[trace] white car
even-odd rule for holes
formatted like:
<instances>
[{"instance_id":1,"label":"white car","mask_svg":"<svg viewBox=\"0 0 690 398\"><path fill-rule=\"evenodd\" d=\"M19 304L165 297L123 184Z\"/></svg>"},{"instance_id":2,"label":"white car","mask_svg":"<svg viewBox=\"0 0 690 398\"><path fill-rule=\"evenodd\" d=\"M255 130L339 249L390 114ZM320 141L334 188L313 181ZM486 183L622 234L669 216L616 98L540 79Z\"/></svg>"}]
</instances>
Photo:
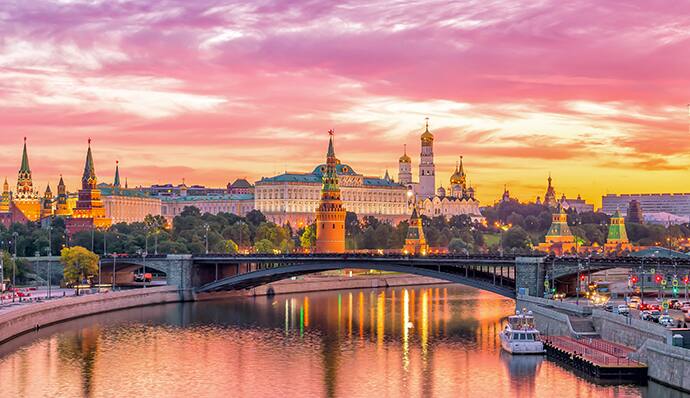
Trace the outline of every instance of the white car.
<instances>
[{"instance_id":1,"label":"white car","mask_svg":"<svg viewBox=\"0 0 690 398\"><path fill-rule=\"evenodd\" d=\"M668 327L670 326L674 326L675 322L673 318L671 316L667 315L663 315L661 316L660 316L658 321L660 325Z\"/></svg>"},{"instance_id":2,"label":"white car","mask_svg":"<svg viewBox=\"0 0 690 398\"><path fill-rule=\"evenodd\" d=\"M622 315L629 315L629 309L627 305L623 304L616 306L617 312L618 313Z\"/></svg>"}]
</instances>

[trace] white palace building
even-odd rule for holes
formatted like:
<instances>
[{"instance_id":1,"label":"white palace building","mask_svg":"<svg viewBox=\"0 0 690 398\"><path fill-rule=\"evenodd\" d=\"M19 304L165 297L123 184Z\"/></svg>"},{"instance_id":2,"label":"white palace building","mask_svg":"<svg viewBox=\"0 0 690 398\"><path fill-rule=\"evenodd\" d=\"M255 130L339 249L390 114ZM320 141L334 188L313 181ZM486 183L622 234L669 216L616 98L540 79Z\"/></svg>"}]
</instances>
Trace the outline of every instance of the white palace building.
<instances>
[{"instance_id":1,"label":"white palace building","mask_svg":"<svg viewBox=\"0 0 690 398\"><path fill-rule=\"evenodd\" d=\"M394 224L408 219L415 204L421 214L431 217L442 216L449 218L455 215L466 214L477 220L481 219L478 200L474 196L474 189L466 185L466 177L461 160L451 178L448 190L440 187L436 190L435 167L433 160L433 135L429 132L428 123L421 137L421 160L419 170L420 182L412 182L411 158L405 153L399 160L399 181L394 181L387 172L383 177L366 176L358 173L349 165L339 161L336 168L339 180L344 208L348 211L356 213L360 219L368 215ZM289 222L292 226L299 227L313 222L320 197L325 164L317 165L310 173L288 172L272 177L264 177L255 183L255 208L263 213L269 220L281 224Z\"/></svg>"}]
</instances>

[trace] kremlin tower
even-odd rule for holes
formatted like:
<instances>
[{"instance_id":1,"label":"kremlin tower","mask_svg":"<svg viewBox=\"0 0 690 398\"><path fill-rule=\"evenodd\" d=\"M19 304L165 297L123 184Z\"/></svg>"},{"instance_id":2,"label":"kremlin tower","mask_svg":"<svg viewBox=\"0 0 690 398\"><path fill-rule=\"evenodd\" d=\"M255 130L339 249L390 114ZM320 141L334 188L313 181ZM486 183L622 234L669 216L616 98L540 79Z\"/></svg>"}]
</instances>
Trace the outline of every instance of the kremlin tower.
<instances>
[{"instance_id":1,"label":"kremlin tower","mask_svg":"<svg viewBox=\"0 0 690 398\"><path fill-rule=\"evenodd\" d=\"M609 252L614 252L626 250L630 250L631 246L627 236L627 233L625 224L625 220L618 209L611 217L608 232L607 240L605 246L605 250Z\"/></svg>"},{"instance_id":2,"label":"kremlin tower","mask_svg":"<svg viewBox=\"0 0 690 398\"><path fill-rule=\"evenodd\" d=\"M428 248L423 231L422 220L418 215L416 207L414 209L409 222L408 232L403 250L404 254L419 254L426 255Z\"/></svg>"},{"instance_id":3,"label":"kremlin tower","mask_svg":"<svg viewBox=\"0 0 690 398\"><path fill-rule=\"evenodd\" d=\"M322 178L322 183L321 198L316 213L316 244L315 251L319 253L345 253L345 222L346 212L342 205L341 197L336 168L339 162L335 156L333 144L333 130L330 130L329 145L327 155L326 169Z\"/></svg>"},{"instance_id":4,"label":"kremlin tower","mask_svg":"<svg viewBox=\"0 0 690 398\"><path fill-rule=\"evenodd\" d=\"M8 182L6 177L3 186L3 190L2 195L0 199L0 213L10 213L11 195Z\"/></svg>"},{"instance_id":5,"label":"kremlin tower","mask_svg":"<svg viewBox=\"0 0 690 398\"><path fill-rule=\"evenodd\" d=\"M539 251L549 252L560 255L577 251L577 244L575 238L570 229L567 223L567 215L562 207L557 212L552 215L552 223L545 237L545 243L540 243L538 247Z\"/></svg>"},{"instance_id":6,"label":"kremlin tower","mask_svg":"<svg viewBox=\"0 0 690 398\"><path fill-rule=\"evenodd\" d=\"M32 175L29 164L26 141L26 136L24 142L21 165L18 174L16 190L11 200L15 206L28 220L33 221L39 220L41 213L41 205L38 193L34 190L32 180Z\"/></svg>"},{"instance_id":7,"label":"kremlin tower","mask_svg":"<svg viewBox=\"0 0 690 398\"><path fill-rule=\"evenodd\" d=\"M49 184L48 184L45 191L43 199L41 214L41 219L53 217L53 195Z\"/></svg>"},{"instance_id":8,"label":"kremlin tower","mask_svg":"<svg viewBox=\"0 0 690 398\"><path fill-rule=\"evenodd\" d=\"M72 218L68 220L67 226L68 232L71 235L77 232L94 228L108 228L111 224L111 220L107 218L104 205L101 199L101 193L97 186L97 179L90 145L91 141L89 138L89 145L87 153L84 171L82 178L82 188L78 192L78 198L76 205L72 214Z\"/></svg>"},{"instance_id":9,"label":"kremlin tower","mask_svg":"<svg viewBox=\"0 0 690 398\"><path fill-rule=\"evenodd\" d=\"M55 211L55 215L61 217L65 217L71 215L71 211L68 202L68 196L65 184L61 174L58 186L58 192L56 200Z\"/></svg>"},{"instance_id":10,"label":"kremlin tower","mask_svg":"<svg viewBox=\"0 0 690 398\"><path fill-rule=\"evenodd\" d=\"M419 184L417 192L418 199L432 198L436 193L435 184L435 167L433 157L433 146L434 136L429 132L428 121L427 117L425 131L421 136L421 147L419 171Z\"/></svg>"}]
</instances>

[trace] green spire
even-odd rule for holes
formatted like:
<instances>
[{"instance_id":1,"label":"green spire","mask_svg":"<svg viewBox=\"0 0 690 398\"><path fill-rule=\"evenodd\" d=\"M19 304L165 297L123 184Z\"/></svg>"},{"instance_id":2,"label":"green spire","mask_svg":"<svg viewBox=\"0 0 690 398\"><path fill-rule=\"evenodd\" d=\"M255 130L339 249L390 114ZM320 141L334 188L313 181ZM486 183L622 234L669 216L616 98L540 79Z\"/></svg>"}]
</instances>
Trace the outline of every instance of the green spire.
<instances>
[{"instance_id":1,"label":"green spire","mask_svg":"<svg viewBox=\"0 0 690 398\"><path fill-rule=\"evenodd\" d=\"M26 173L31 174L28 158L26 141L26 137L24 137L24 144L23 149L22 160L20 169L19 173Z\"/></svg>"},{"instance_id":2,"label":"green spire","mask_svg":"<svg viewBox=\"0 0 690 398\"><path fill-rule=\"evenodd\" d=\"M119 161L116 161L116 168L114 181L113 186L117 188L120 188L121 185L119 171Z\"/></svg>"},{"instance_id":3,"label":"green spire","mask_svg":"<svg viewBox=\"0 0 690 398\"><path fill-rule=\"evenodd\" d=\"M82 180L83 185L88 185L95 189L97 178L96 180L95 169L91 149L90 144L92 139L88 139L88 145L89 143L87 154L84 171L83 175ZM83 187L86 188L86 186Z\"/></svg>"},{"instance_id":4,"label":"green spire","mask_svg":"<svg viewBox=\"0 0 690 398\"><path fill-rule=\"evenodd\" d=\"M332 129L328 131L330 136L329 139L329 144L328 148L327 157L335 157L333 142L333 136L334 132Z\"/></svg>"}]
</instances>

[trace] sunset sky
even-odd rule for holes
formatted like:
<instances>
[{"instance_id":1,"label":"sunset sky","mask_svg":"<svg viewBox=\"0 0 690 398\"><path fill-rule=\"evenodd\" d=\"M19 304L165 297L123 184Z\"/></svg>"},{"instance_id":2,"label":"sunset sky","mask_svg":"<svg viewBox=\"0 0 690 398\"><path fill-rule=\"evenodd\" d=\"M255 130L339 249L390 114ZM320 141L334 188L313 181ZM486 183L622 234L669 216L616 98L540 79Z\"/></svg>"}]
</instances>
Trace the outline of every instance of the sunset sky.
<instances>
[{"instance_id":1,"label":"sunset sky","mask_svg":"<svg viewBox=\"0 0 690 398\"><path fill-rule=\"evenodd\" d=\"M690 100L690 1L631 0L451 1L265 1L233 3L219 0L116 1L112 0L1 1L0 6L0 173L15 185L23 137L27 136L34 181L41 191L64 174L69 189L76 189L83 166L87 140L91 136L99 179L111 182L116 159L130 185L173 182L219 186L242 176L252 181L286 171L307 171L325 159L328 129L336 129L336 155L360 173L382 176L387 168L397 179L397 161L406 142L416 178L424 117L429 117L435 145L438 184L447 185L458 156L463 155L467 172L482 204L494 203L506 185L521 201L544 195L547 173L552 172L556 191L574 197L579 193L599 206L602 194L632 192L690 192L690 141L687 104Z\"/></svg>"}]
</instances>

